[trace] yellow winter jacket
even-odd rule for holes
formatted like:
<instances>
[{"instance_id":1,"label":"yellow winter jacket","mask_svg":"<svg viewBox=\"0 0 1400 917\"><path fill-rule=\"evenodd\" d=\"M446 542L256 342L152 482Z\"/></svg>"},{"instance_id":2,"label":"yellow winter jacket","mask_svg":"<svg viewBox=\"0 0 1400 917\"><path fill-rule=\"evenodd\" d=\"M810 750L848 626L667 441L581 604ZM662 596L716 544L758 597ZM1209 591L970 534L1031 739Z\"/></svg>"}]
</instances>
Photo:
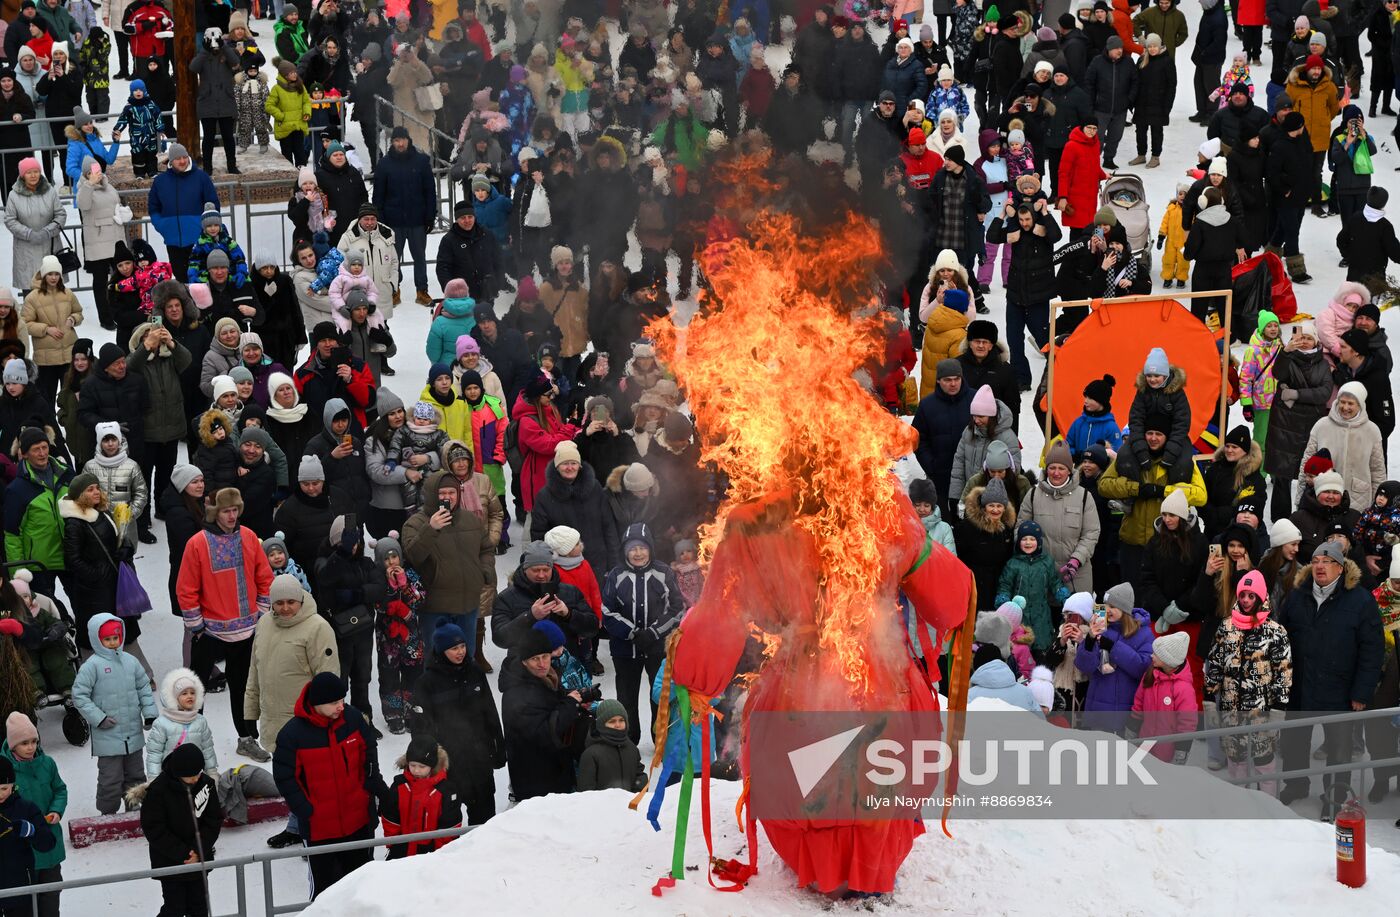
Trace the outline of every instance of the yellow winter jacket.
<instances>
[{"instance_id":1,"label":"yellow winter jacket","mask_svg":"<svg viewBox=\"0 0 1400 917\"><path fill-rule=\"evenodd\" d=\"M1191 482L1183 484L1169 484L1167 471L1159 460L1152 460L1141 476L1141 483L1164 485L1164 496L1146 499L1138 497L1139 481L1119 476L1115 460L1101 478L1098 490L1101 495L1109 499L1134 500L1131 511L1124 516L1120 531L1120 539L1127 544L1144 547L1153 534L1155 521L1160 515L1163 498L1178 489L1184 490L1189 506L1197 507L1204 506L1207 500L1207 493L1199 465L1193 462Z\"/></svg>"},{"instance_id":2,"label":"yellow winter jacket","mask_svg":"<svg viewBox=\"0 0 1400 917\"><path fill-rule=\"evenodd\" d=\"M969 316L946 306L938 305L928 316L922 344L920 397L926 397L933 392L936 386L936 368L939 361L949 358L955 358L962 349L966 336L966 330L970 320Z\"/></svg>"},{"instance_id":3,"label":"yellow winter jacket","mask_svg":"<svg viewBox=\"0 0 1400 917\"><path fill-rule=\"evenodd\" d=\"M1174 199L1167 206L1159 227L1159 235L1166 236L1165 249L1179 252L1184 248L1186 233L1183 225L1181 204Z\"/></svg>"}]
</instances>

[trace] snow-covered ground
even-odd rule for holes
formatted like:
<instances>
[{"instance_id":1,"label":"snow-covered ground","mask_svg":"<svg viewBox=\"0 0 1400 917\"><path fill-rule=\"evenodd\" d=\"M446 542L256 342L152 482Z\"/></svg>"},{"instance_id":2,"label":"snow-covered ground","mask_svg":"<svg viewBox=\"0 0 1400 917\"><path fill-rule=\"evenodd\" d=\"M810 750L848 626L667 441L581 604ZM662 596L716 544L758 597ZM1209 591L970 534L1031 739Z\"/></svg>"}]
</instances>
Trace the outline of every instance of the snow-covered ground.
<instances>
[{"instance_id":1,"label":"snow-covered ground","mask_svg":"<svg viewBox=\"0 0 1400 917\"><path fill-rule=\"evenodd\" d=\"M1295 804L1301 820L1218 823L1012 822L958 823L954 842L929 834L906 866L892 908L1002 914L1025 908L1040 913L1080 912L1087 906L1125 914L1163 912L1147 891L1174 905L1200 907L1211 913L1300 913L1358 904L1362 912L1380 912L1379 891L1400 882L1400 859L1384 853L1373 854L1371 886L1361 894L1338 891L1331 882L1330 828L1316 824L1316 799ZM460 907L463 887L486 914L522 910L531 903L599 912L603 905L653 912L795 914L787 880L764 846L766 868L747 896L714 896L693 880L656 904L646 891L669 859L669 835L654 835L618 794L592 794L527 804L437 858L397 869L434 869L421 877L397 872L392 883L377 884L386 866L378 866L355 885L357 902L336 896L347 912L401 913L428 903ZM1142 171L1155 221L1174 192L1205 133L1183 117L1191 111L1189 51L1178 52L1178 120L1167 131L1162 168ZM406 299L391 323L400 350L387 386L410 402L426 381L428 360L423 350L430 314ZM1334 243L1338 220L1308 218L1303 223L1303 242L1314 283L1297 289L1300 310L1317 313L1344 277ZM64 744L55 710L43 714L41 731L70 789L69 818L92 815L96 766L87 749ZM127 840L69 852L64 875L76 878L147 868L145 843ZM65 904L120 913L149 914L159 906L159 887L150 881L67 893ZM159 610L144 619L142 644L158 673L180 664L180 621ZM210 695L207 706L222 766L239 763L228 709L229 694ZM1371 843L1399 852L1400 796L1371 808ZM227 830L217 848L224 857L257 852L280 824ZM275 864L273 874L280 903L306 899L303 861L294 859ZM166 546L142 546L136 567L155 595L165 595ZM215 913L228 912L234 901L233 876L222 870L212 880ZM1037 455L1043 441L1025 398L1022 434L1026 452ZM1376 182L1397 189L1392 170L1400 160L1388 150L1377 157ZM379 759L387 768L406 747L407 737L385 736ZM444 857L465 856L476 850L457 882L437 866ZM719 818L720 850L730 856L738 845L731 819ZM101 345L114 337L97 326L94 311L80 330ZM992 319L1004 327L1004 300L999 286L988 296ZM239 239L252 252L274 227L267 216L256 223L258 239ZM1086 869L1091 861L1111 861L1115 875L1098 880ZM785 48L769 50L769 65L779 74L789 57ZM10 247L0 243L0 278L10 278ZM1373 135L1389 136L1394 120L1385 116L1370 125ZM718 783L716 812L730 812L729 789ZM257 871L249 872L249 900L257 901L263 886ZM1203 788L1233 791L1202 772L1192 772ZM516 566L517 552L497 559L503 579ZM261 45L271 49L272 24L258 20ZM1125 164L1135 153L1129 130L1117 160ZM423 887L423 900L397 897L412 882ZM127 94L124 81L111 88L117 110ZM1400 321L1388 311L1382 321L1395 338ZM507 807L504 771L498 786L498 811ZM1400 450L1392 450L1390 475L1400 477ZM905 478L919 473L911 458L897 469ZM239 159L244 168L259 158L255 147ZM1185 10L1194 32L1199 9L1192 3ZM691 839L692 863L703 846L696 832ZM503 652L488 644L487 657L499 665ZM1268 68L1255 68L1256 85L1263 86ZM976 137L976 115L965 127L965 136ZM606 694L613 695L612 675L601 678ZM635 268L641 259L634 245L627 262ZM1031 354L1033 375L1040 376L1039 354ZM360 142L358 125L351 121L350 140ZM504 296L496 305L502 314L510 303ZM687 315L693 303L680 303L677 310ZM1242 421L1236 408L1230 424Z\"/></svg>"},{"instance_id":2,"label":"snow-covered ground","mask_svg":"<svg viewBox=\"0 0 1400 917\"><path fill-rule=\"evenodd\" d=\"M466 888L474 909L484 913L528 913L566 908L584 914L633 913L773 917L864 912L974 915L1099 913L1125 916L1176 913L1380 913L1393 906L1393 890L1400 881L1400 858L1371 849L1368 885L1355 891L1334 883L1332 826L1283 816L1275 821L952 821L950 840L938 830L936 812L899 873L894 892L882 900L839 903L794 888L795 878L760 835L759 874L742 894L723 894L710 889L702 870L706 851L698 805L693 804L687 842L687 865L701 864L658 900L650 895L653 884L670 870L677 792L668 793L658 834L641 813L628 810L629 793L614 790L530 800L429 856L370 864L325 893L306 913L340 917L388 917L408 913L446 913L461 900ZM1276 801L1219 782L1201 771L1166 765L1149 756L1147 768L1166 790L1238 806L1238 793L1254 796L1261 811L1280 808ZM739 784L715 781L712 802L715 856L745 858L743 834L732 817ZM1055 728L1026 716L1026 738L1052 738ZM1010 710L999 701L973 701L974 710Z\"/></svg>"}]
</instances>

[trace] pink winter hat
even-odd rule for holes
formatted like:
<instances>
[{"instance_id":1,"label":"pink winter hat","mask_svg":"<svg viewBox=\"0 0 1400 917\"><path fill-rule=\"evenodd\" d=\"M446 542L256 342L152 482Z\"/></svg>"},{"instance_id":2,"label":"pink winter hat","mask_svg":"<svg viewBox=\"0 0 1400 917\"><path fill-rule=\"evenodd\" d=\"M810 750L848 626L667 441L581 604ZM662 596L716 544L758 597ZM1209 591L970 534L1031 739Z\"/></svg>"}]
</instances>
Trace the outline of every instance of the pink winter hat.
<instances>
[{"instance_id":1,"label":"pink winter hat","mask_svg":"<svg viewBox=\"0 0 1400 917\"><path fill-rule=\"evenodd\" d=\"M463 355L467 353L480 353L480 347L477 341L469 334L459 336L456 340L455 345L456 357L460 360Z\"/></svg>"},{"instance_id":2,"label":"pink winter hat","mask_svg":"<svg viewBox=\"0 0 1400 917\"><path fill-rule=\"evenodd\" d=\"M996 400L989 385L984 384L975 393L970 404L970 415L981 416L995 417L998 412Z\"/></svg>"},{"instance_id":3,"label":"pink winter hat","mask_svg":"<svg viewBox=\"0 0 1400 917\"><path fill-rule=\"evenodd\" d=\"M29 740L36 740L40 737L34 724L23 712L14 711L7 718L5 722L6 740L11 749L20 743Z\"/></svg>"},{"instance_id":4,"label":"pink winter hat","mask_svg":"<svg viewBox=\"0 0 1400 917\"><path fill-rule=\"evenodd\" d=\"M518 281L517 290L517 300L530 301L537 301L539 298L538 288L532 276L524 276Z\"/></svg>"},{"instance_id":5,"label":"pink winter hat","mask_svg":"<svg viewBox=\"0 0 1400 917\"><path fill-rule=\"evenodd\" d=\"M33 157L25 157L18 163L18 175L22 175L31 170L41 170L42 168L37 158Z\"/></svg>"},{"instance_id":6,"label":"pink winter hat","mask_svg":"<svg viewBox=\"0 0 1400 917\"><path fill-rule=\"evenodd\" d=\"M451 278L444 288L444 298L460 299L469 297L469 290L467 282L460 278Z\"/></svg>"}]
</instances>

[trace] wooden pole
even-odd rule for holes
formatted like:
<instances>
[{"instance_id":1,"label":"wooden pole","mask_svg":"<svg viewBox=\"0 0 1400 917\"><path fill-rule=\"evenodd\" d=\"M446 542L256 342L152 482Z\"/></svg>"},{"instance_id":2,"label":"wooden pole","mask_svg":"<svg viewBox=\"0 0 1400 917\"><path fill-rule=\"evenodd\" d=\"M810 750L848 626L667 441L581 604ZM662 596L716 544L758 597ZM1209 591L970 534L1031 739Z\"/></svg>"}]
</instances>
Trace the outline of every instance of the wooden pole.
<instances>
[{"instance_id":1,"label":"wooden pole","mask_svg":"<svg viewBox=\"0 0 1400 917\"><path fill-rule=\"evenodd\" d=\"M1046 397L1046 418L1044 426L1044 440L1047 450L1051 439L1051 431L1054 425L1053 410L1053 396L1055 376L1056 352L1057 348L1056 341L1057 314L1061 306L1057 303L1051 303L1050 307L1049 338L1049 346L1047 354Z\"/></svg>"},{"instance_id":2,"label":"wooden pole","mask_svg":"<svg viewBox=\"0 0 1400 917\"><path fill-rule=\"evenodd\" d=\"M1226 302L1222 332L1223 334L1221 350L1221 387L1219 403L1219 442L1224 444L1227 428L1229 381L1228 373L1230 362L1230 340L1232 321L1233 290L1224 291Z\"/></svg>"},{"instance_id":3,"label":"wooden pole","mask_svg":"<svg viewBox=\"0 0 1400 917\"><path fill-rule=\"evenodd\" d=\"M177 139L189 152L196 159L200 149L200 129L197 110L197 88L196 77L189 69L189 62L193 60L197 50L195 0L174 0L172 18L175 22L172 59L173 74L177 91L175 116ZM201 164L208 171L209 163Z\"/></svg>"}]
</instances>

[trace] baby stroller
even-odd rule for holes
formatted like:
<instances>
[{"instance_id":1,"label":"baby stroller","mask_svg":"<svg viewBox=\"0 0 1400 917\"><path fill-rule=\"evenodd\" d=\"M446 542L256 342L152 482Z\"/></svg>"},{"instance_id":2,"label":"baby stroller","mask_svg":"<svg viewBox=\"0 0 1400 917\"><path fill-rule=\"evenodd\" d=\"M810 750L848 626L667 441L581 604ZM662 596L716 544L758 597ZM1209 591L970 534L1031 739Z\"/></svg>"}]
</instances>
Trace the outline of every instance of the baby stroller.
<instances>
[{"instance_id":1,"label":"baby stroller","mask_svg":"<svg viewBox=\"0 0 1400 917\"><path fill-rule=\"evenodd\" d=\"M1106 180L1101 191L1100 206L1110 208L1125 231L1129 246L1140 261L1140 270L1150 275L1152 267L1152 243L1153 233L1150 213L1142 180L1135 174L1115 173Z\"/></svg>"},{"instance_id":2,"label":"baby stroller","mask_svg":"<svg viewBox=\"0 0 1400 917\"><path fill-rule=\"evenodd\" d=\"M46 708L61 707L64 711L62 726L65 739L75 746L85 745L90 736L89 726L73 704L72 687L81 659L77 641L76 623L67 607L54 596L36 594L29 612L24 634L19 641L29 665L30 676L35 686L34 710L37 715ZM20 561L1 564L7 579L32 583L32 574L28 568L40 564Z\"/></svg>"}]
</instances>

